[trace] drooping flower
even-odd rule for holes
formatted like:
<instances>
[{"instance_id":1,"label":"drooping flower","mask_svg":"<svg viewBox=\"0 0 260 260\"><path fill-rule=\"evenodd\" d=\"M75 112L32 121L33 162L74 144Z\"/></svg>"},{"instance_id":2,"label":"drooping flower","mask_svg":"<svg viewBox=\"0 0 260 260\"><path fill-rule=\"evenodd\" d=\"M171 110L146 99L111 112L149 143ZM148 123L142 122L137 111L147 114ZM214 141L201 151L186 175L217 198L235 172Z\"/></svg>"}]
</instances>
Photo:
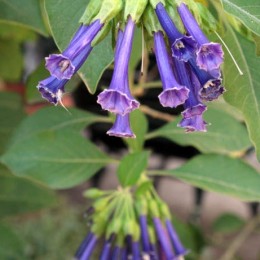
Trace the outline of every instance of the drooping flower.
<instances>
[{"instance_id":1,"label":"drooping flower","mask_svg":"<svg viewBox=\"0 0 260 260\"><path fill-rule=\"evenodd\" d=\"M197 43L192 36L188 36L181 34L171 19L162 3L158 3L155 10L157 16L163 29L164 29L169 39L173 56L178 59L186 62L194 56L197 49Z\"/></svg>"},{"instance_id":2,"label":"drooping flower","mask_svg":"<svg viewBox=\"0 0 260 260\"><path fill-rule=\"evenodd\" d=\"M161 78L163 87L163 91L159 96L160 103L165 107L170 107L172 108L184 103L187 98L189 94L189 90L184 86L180 85L176 80L171 67L169 60L169 58L164 40L162 32L154 32L154 41L155 53L157 64Z\"/></svg>"},{"instance_id":3,"label":"drooping flower","mask_svg":"<svg viewBox=\"0 0 260 260\"><path fill-rule=\"evenodd\" d=\"M68 46L63 52L62 54L52 54L46 58L46 68L50 71L51 75L59 79L70 79L76 72L87 58L91 50L92 50L91 43L97 34L101 29L104 25L99 20L95 20L92 24L88 25L81 25Z\"/></svg>"},{"instance_id":4,"label":"drooping flower","mask_svg":"<svg viewBox=\"0 0 260 260\"><path fill-rule=\"evenodd\" d=\"M195 39L198 44L197 58L196 61L198 66L202 69L207 71L211 71L219 68L224 58L224 53L221 44L212 42L210 42L201 29L196 20L188 8L183 2L178 7L178 11L184 25L189 34Z\"/></svg>"},{"instance_id":5,"label":"drooping flower","mask_svg":"<svg viewBox=\"0 0 260 260\"><path fill-rule=\"evenodd\" d=\"M99 94L97 102L101 105L102 109L107 110L113 113L122 115L123 116L130 112L139 107L139 102L133 98L131 94L129 89L128 76L128 69L130 56L132 48L132 44L135 24L129 15L129 17L122 38L122 40L118 40L116 48L114 70L111 82L109 88L105 90Z\"/></svg>"},{"instance_id":6,"label":"drooping flower","mask_svg":"<svg viewBox=\"0 0 260 260\"><path fill-rule=\"evenodd\" d=\"M110 130L107 131L107 134L110 136L122 137L129 138L135 138L135 134L133 133L131 128L130 126L130 122L129 113L123 116L119 114L116 115L116 118L114 123Z\"/></svg>"}]
</instances>

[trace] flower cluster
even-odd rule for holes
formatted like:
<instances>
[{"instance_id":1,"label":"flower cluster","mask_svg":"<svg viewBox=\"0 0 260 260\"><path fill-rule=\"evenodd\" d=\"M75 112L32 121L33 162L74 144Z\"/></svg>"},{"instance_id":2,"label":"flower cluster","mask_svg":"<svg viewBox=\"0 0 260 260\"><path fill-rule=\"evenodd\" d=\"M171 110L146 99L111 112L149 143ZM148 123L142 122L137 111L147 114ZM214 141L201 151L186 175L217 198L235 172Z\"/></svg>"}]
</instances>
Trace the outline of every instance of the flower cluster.
<instances>
[{"instance_id":1,"label":"flower cluster","mask_svg":"<svg viewBox=\"0 0 260 260\"><path fill-rule=\"evenodd\" d=\"M120 189L116 191L103 191L96 189L91 189L86 192L86 196L95 200L92 206L89 208L87 216L90 224L90 230L78 249L75 255L75 259L80 260L85 260L94 255L98 258L103 260L110 259L133 259L137 260L146 259L165 259L169 260L176 259L181 259L188 252L183 246L172 224L170 214L167 206L161 200L152 188L141 195L136 193L132 193L129 189Z\"/></svg>"},{"instance_id":2,"label":"flower cluster","mask_svg":"<svg viewBox=\"0 0 260 260\"><path fill-rule=\"evenodd\" d=\"M142 24L147 37L153 37L155 55L162 83L163 89L158 97L162 106L173 108L183 104L182 119L178 126L185 128L187 132L196 131L206 131L206 122L202 119L207 107L204 103L218 98L225 90L222 84L220 67L223 61L224 54L219 43L210 42L203 32L186 4L178 0L176 7L185 30L179 30L167 11L167 6L163 0L139 0L134 4L130 1L115 0L111 1L105 0L96 2L92 0L89 5L93 7L88 9L83 16L89 19L81 19L82 24L62 54L53 54L46 58L46 67L51 73L51 77L39 82L37 87L44 98L55 105L61 102L65 84L82 65L87 58L93 48L92 43L104 26L112 20L116 21L116 44L114 58L114 69L110 86L98 95L97 103L104 109L116 115L115 123L106 134L122 137L136 137L130 128L129 116L132 111L138 108L140 104L131 94L129 86L129 79L128 72L135 26ZM168 52L165 35L169 42L171 52Z\"/></svg>"}]
</instances>

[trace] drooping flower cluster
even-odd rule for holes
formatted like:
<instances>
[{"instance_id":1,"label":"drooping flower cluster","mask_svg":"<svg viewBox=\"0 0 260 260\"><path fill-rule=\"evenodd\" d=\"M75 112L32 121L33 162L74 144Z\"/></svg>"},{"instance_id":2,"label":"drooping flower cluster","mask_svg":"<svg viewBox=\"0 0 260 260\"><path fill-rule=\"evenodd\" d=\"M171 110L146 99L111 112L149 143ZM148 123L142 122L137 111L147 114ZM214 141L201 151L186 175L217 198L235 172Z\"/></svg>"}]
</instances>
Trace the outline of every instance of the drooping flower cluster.
<instances>
[{"instance_id":1,"label":"drooping flower cluster","mask_svg":"<svg viewBox=\"0 0 260 260\"><path fill-rule=\"evenodd\" d=\"M167 12L166 5L163 0L138 0L135 4L131 1L113 0L114 1L105 0L96 2L91 0L89 5L93 6L85 11L83 17L87 17L82 24L67 47L62 54L53 54L46 58L46 67L51 73L51 77L39 82L37 87L44 98L55 105L61 102L65 84L78 70L87 58L93 48L92 43L104 26L114 19L116 35L116 44L114 58L114 70L110 86L98 95L97 103L104 109L116 115L115 123L106 134L122 137L135 137L130 125L130 113L139 107L139 102L132 96L129 86L129 79L128 72L135 26L142 24L148 39L153 36L154 46L154 51L162 83L163 89L159 96L159 100L162 106L173 108L183 104L182 119L178 126L185 128L187 132L198 131L206 131L206 123L203 119L203 113L208 109L204 103L218 98L225 90L222 83L220 67L223 61L223 52L220 43L210 42L200 27L185 3L178 0L176 6L179 16L186 31L179 30ZM165 35L169 42L170 52L168 50Z\"/></svg>"},{"instance_id":2,"label":"drooping flower cluster","mask_svg":"<svg viewBox=\"0 0 260 260\"><path fill-rule=\"evenodd\" d=\"M183 246L173 226L168 208L160 199L157 195L154 190L148 190L143 195L133 193L128 189L120 189L116 191L103 191L95 189L91 189L86 192L86 196L95 200L92 207L88 211L88 219L91 224L89 232L78 249L75 255L75 259L80 260L87 260L94 255L98 258L103 260L116 259L136 259L134 260L149 259L157 260L164 259L169 260L176 259L180 259L189 252Z\"/></svg>"}]
</instances>

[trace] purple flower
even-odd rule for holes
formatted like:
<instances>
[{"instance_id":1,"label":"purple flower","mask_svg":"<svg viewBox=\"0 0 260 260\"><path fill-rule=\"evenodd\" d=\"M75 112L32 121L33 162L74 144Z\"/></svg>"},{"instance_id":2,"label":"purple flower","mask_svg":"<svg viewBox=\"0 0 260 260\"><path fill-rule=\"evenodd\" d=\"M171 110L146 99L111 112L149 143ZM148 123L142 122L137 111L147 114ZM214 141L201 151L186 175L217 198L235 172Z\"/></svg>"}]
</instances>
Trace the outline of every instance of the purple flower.
<instances>
[{"instance_id":1,"label":"purple flower","mask_svg":"<svg viewBox=\"0 0 260 260\"><path fill-rule=\"evenodd\" d=\"M197 22L186 5L183 3L178 7L178 11L185 27L189 34L196 40L198 44L197 59L196 59L198 66L202 69L207 71L211 71L215 69L218 69L223 61L224 57L224 53L222 49L221 44L210 42L202 31Z\"/></svg>"},{"instance_id":2,"label":"purple flower","mask_svg":"<svg viewBox=\"0 0 260 260\"><path fill-rule=\"evenodd\" d=\"M168 219L167 218L165 222L167 230L169 235L174 248L175 253L177 258L184 255L188 253L188 250L185 248L183 246L170 220Z\"/></svg>"},{"instance_id":3,"label":"purple flower","mask_svg":"<svg viewBox=\"0 0 260 260\"><path fill-rule=\"evenodd\" d=\"M92 41L103 26L100 22L100 20L97 20L88 26L82 24L71 41L69 45L62 54L53 54L46 58L46 68L50 71L51 75L59 79L70 79L75 73L82 65L87 58L90 53L92 49L91 44Z\"/></svg>"},{"instance_id":4,"label":"purple flower","mask_svg":"<svg viewBox=\"0 0 260 260\"><path fill-rule=\"evenodd\" d=\"M211 101L216 99L222 94L225 92L225 88L222 85L222 79L220 78L214 78L212 75L205 71L198 68L191 59L190 64L200 83L202 87L200 88L198 92L199 96L199 99L203 101ZM213 73L217 76L221 72L219 70L215 70L211 72Z\"/></svg>"},{"instance_id":5,"label":"purple flower","mask_svg":"<svg viewBox=\"0 0 260 260\"><path fill-rule=\"evenodd\" d=\"M115 62L114 71L110 87L99 94L97 102L101 105L102 109L107 110L111 112L116 114L125 115L130 112L139 107L139 102L134 99L131 94L129 89L128 78L128 68L129 62L132 46L133 36L135 25L131 17L129 17L122 37L119 35L116 48L115 55Z\"/></svg>"},{"instance_id":6,"label":"purple flower","mask_svg":"<svg viewBox=\"0 0 260 260\"><path fill-rule=\"evenodd\" d=\"M150 243L148 230L147 223L147 217L145 215L141 215L139 218L140 225L141 231L141 235L143 250L144 252L149 254L150 252Z\"/></svg>"},{"instance_id":7,"label":"purple flower","mask_svg":"<svg viewBox=\"0 0 260 260\"><path fill-rule=\"evenodd\" d=\"M189 98L185 101L184 106L185 110L181 113L183 118L178 125L180 127L185 128L187 132L198 131L206 131L206 127L207 123L203 119L203 114L207 108L204 104L201 103L198 97L201 87L200 83L196 77L193 73L189 68L188 65L186 65L181 61L174 59L174 67L178 76L179 81L190 89Z\"/></svg>"},{"instance_id":8,"label":"purple flower","mask_svg":"<svg viewBox=\"0 0 260 260\"><path fill-rule=\"evenodd\" d=\"M74 259L81 260L89 259L92 253L97 242L97 236L95 234L91 233L88 236L88 238L86 242L85 239L77 252Z\"/></svg>"},{"instance_id":9,"label":"purple flower","mask_svg":"<svg viewBox=\"0 0 260 260\"><path fill-rule=\"evenodd\" d=\"M165 107L172 107L170 108L176 107L181 104L183 104L188 97L189 91L185 86L182 86L177 82L175 78L170 64L168 55L162 32L156 32L154 35L155 54L158 67L162 82L163 87L163 91L159 96L160 103Z\"/></svg>"},{"instance_id":10,"label":"purple flower","mask_svg":"<svg viewBox=\"0 0 260 260\"><path fill-rule=\"evenodd\" d=\"M116 115L116 118L114 123L111 129L107 131L107 134L111 136L121 137L130 138L134 138L136 137L134 133L132 131L130 126L130 122L129 113L123 116L119 114Z\"/></svg>"},{"instance_id":11,"label":"purple flower","mask_svg":"<svg viewBox=\"0 0 260 260\"><path fill-rule=\"evenodd\" d=\"M55 76L50 76L44 80L40 81L37 86L37 87L43 98L47 100L51 103L55 105L57 105L61 100L62 96L64 92L64 87L68 80L60 80L54 77Z\"/></svg>"},{"instance_id":12,"label":"purple flower","mask_svg":"<svg viewBox=\"0 0 260 260\"><path fill-rule=\"evenodd\" d=\"M162 27L166 33L170 41L173 56L178 59L186 62L187 61L194 56L197 49L197 43L193 38L192 36L186 36L179 32L179 31L173 22L165 9L164 5L161 3L157 4L155 11Z\"/></svg>"}]
</instances>

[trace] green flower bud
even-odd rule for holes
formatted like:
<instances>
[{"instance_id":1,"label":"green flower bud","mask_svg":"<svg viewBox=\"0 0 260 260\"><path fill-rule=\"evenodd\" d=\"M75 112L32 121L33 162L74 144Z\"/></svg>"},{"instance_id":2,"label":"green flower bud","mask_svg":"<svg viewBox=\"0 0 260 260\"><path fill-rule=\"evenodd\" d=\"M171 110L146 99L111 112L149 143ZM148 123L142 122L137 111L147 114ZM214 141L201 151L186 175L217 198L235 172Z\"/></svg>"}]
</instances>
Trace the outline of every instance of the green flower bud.
<instances>
[{"instance_id":1,"label":"green flower bud","mask_svg":"<svg viewBox=\"0 0 260 260\"><path fill-rule=\"evenodd\" d=\"M98 212L102 211L106 208L107 208L109 200L111 199L107 197L103 198L101 198L97 200L93 203L93 207L97 213Z\"/></svg>"},{"instance_id":2,"label":"green flower bud","mask_svg":"<svg viewBox=\"0 0 260 260\"><path fill-rule=\"evenodd\" d=\"M165 7L165 0L149 0L150 3L154 9L155 9L158 3L162 3Z\"/></svg>"},{"instance_id":3,"label":"green flower bud","mask_svg":"<svg viewBox=\"0 0 260 260\"><path fill-rule=\"evenodd\" d=\"M135 203L135 206L137 211L139 215L147 215L148 211L148 206L146 200L142 198L138 199Z\"/></svg>"},{"instance_id":4,"label":"green flower bud","mask_svg":"<svg viewBox=\"0 0 260 260\"><path fill-rule=\"evenodd\" d=\"M165 203L163 203L163 202L159 204L160 211L162 216L165 218L169 219L171 218L171 214L168 207Z\"/></svg>"},{"instance_id":5,"label":"green flower bud","mask_svg":"<svg viewBox=\"0 0 260 260\"><path fill-rule=\"evenodd\" d=\"M148 5L144 13L143 18L143 23L147 31L150 36L153 36L153 33L158 31L162 31L162 29L159 22L154 10L151 5Z\"/></svg>"},{"instance_id":6,"label":"green flower bud","mask_svg":"<svg viewBox=\"0 0 260 260\"><path fill-rule=\"evenodd\" d=\"M92 189L89 189L83 192L83 196L90 199L95 199L100 197L104 195L104 192L101 190L94 188L90 188Z\"/></svg>"},{"instance_id":7,"label":"green flower bud","mask_svg":"<svg viewBox=\"0 0 260 260\"><path fill-rule=\"evenodd\" d=\"M101 23L105 23L108 22L114 18L121 10L123 6L123 4L122 0L103 0L103 2L99 12L92 20L92 21L100 19Z\"/></svg>"},{"instance_id":8,"label":"green flower bud","mask_svg":"<svg viewBox=\"0 0 260 260\"><path fill-rule=\"evenodd\" d=\"M118 234L120 231L122 227L123 223L121 219L119 218L113 218L107 227L106 234L106 238L108 238L113 234Z\"/></svg>"},{"instance_id":9,"label":"green flower bud","mask_svg":"<svg viewBox=\"0 0 260 260\"><path fill-rule=\"evenodd\" d=\"M80 19L80 23L89 24L90 24L92 20L98 13L101 7L102 3L103 0L90 0L90 1L86 8L84 13Z\"/></svg>"},{"instance_id":10,"label":"green flower bud","mask_svg":"<svg viewBox=\"0 0 260 260\"><path fill-rule=\"evenodd\" d=\"M160 211L159 209L156 201L151 199L150 201L149 199L149 210L152 217L160 217Z\"/></svg>"},{"instance_id":11,"label":"green flower bud","mask_svg":"<svg viewBox=\"0 0 260 260\"><path fill-rule=\"evenodd\" d=\"M148 2L148 0L140 0L136 1L130 0L125 0L125 7L124 14L124 18L126 21L129 15L130 15L133 21L137 23L141 17L145 9Z\"/></svg>"}]
</instances>

